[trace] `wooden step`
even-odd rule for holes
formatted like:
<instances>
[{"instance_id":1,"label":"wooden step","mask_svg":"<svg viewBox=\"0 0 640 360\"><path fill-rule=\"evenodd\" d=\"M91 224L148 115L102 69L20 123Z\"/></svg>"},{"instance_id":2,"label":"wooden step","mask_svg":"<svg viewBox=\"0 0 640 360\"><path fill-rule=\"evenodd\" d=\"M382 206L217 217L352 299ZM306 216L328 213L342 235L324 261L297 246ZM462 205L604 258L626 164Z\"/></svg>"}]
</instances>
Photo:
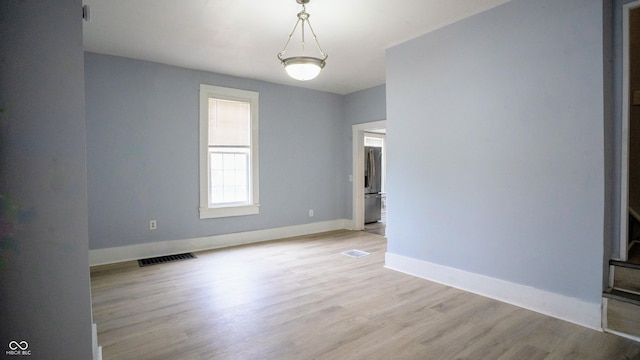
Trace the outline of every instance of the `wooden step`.
<instances>
[{"instance_id":1,"label":"wooden step","mask_svg":"<svg viewBox=\"0 0 640 360\"><path fill-rule=\"evenodd\" d=\"M613 266L613 283L609 284L615 289L631 292L638 294L640 294L640 265L631 263L612 260L609 264Z\"/></svg>"},{"instance_id":2,"label":"wooden step","mask_svg":"<svg viewBox=\"0 0 640 360\"><path fill-rule=\"evenodd\" d=\"M610 259L609 264L613 266L630 268L640 270L640 264L616 260L611 260Z\"/></svg>"},{"instance_id":3,"label":"wooden step","mask_svg":"<svg viewBox=\"0 0 640 360\"><path fill-rule=\"evenodd\" d=\"M614 289L610 289L603 293L603 297L614 300L631 304L637 306L640 310L640 295Z\"/></svg>"},{"instance_id":4,"label":"wooden step","mask_svg":"<svg viewBox=\"0 0 640 360\"><path fill-rule=\"evenodd\" d=\"M640 295L613 289L611 289L603 293L603 301L606 311L603 325L606 331L612 332L638 340L640 340Z\"/></svg>"}]
</instances>

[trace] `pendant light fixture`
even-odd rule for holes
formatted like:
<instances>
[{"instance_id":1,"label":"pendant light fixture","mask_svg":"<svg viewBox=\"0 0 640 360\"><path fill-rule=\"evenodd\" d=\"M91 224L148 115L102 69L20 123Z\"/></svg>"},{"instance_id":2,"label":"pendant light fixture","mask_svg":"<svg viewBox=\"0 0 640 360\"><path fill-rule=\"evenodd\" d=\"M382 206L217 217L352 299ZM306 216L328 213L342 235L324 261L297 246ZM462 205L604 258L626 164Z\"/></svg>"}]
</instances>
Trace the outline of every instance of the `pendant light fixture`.
<instances>
[{"instance_id":1,"label":"pendant light fixture","mask_svg":"<svg viewBox=\"0 0 640 360\"><path fill-rule=\"evenodd\" d=\"M281 62L289 76L297 80L304 81L311 80L317 76L325 65L325 61L328 56L321 48L314 31L309 20L310 15L306 11L305 5L311 0L296 0L297 3L302 5L302 11L297 14L298 19L295 24L293 29L282 51L277 56ZM302 49L303 55L284 58L285 53L290 41L300 23L301 27L301 33ZM305 56L305 25L308 25L319 51L321 57Z\"/></svg>"}]
</instances>

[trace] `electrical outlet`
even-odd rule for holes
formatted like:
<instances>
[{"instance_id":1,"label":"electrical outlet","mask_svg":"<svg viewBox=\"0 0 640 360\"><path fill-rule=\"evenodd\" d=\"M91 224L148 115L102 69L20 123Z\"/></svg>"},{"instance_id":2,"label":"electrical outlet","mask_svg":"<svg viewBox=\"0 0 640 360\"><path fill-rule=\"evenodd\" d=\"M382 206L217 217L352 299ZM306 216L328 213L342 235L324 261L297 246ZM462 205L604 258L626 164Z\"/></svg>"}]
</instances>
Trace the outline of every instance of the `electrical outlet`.
<instances>
[{"instance_id":1,"label":"electrical outlet","mask_svg":"<svg viewBox=\"0 0 640 360\"><path fill-rule=\"evenodd\" d=\"M309 211L309 217L313 217L314 215L314 211L315 210L311 209Z\"/></svg>"},{"instance_id":2,"label":"electrical outlet","mask_svg":"<svg viewBox=\"0 0 640 360\"><path fill-rule=\"evenodd\" d=\"M149 222L149 226L150 230L154 230L157 229L157 222L156 220L152 220Z\"/></svg>"}]
</instances>

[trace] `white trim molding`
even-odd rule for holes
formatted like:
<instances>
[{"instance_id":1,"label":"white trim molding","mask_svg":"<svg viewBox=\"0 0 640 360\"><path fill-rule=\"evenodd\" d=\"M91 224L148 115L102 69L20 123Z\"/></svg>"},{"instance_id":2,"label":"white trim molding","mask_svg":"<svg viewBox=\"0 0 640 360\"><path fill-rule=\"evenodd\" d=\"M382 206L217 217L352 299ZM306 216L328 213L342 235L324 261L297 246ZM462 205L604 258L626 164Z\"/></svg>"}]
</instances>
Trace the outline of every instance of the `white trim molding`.
<instances>
[{"instance_id":1,"label":"white trim molding","mask_svg":"<svg viewBox=\"0 0 640 360\"><path fill-rule=\"evenodd\" d=\"M602 331L601 316L601 303L591 303L575 298L503 280L423 261L387 252L385 258L385 267L394 270L473 293L540 313L596 330Z\"/></svg>"},{"instance_id":2,"label":"white trim molding","mask_svg":"<svg viewBox=\"0 0 640 360\"><path fill-rule=\"evenodd\" d=\"M167 255L207 250L254 243L337 230L347 229L352 221L344 219L277 228L219 235L187 239L156 242L100 249L89 250L89 266L94 266Z\"/></svg>"}]
</instances>

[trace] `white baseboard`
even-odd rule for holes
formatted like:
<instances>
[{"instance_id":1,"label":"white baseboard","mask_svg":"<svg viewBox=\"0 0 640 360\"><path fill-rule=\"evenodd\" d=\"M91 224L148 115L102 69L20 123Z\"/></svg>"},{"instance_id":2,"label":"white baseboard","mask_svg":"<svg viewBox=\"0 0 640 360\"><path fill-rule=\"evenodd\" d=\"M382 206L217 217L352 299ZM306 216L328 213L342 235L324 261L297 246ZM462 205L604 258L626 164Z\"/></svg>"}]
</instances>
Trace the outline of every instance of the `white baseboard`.
<instances>
[{"instance_id":1,"label":"white baseboard","mask_svg":"<svg viewBox=\"0 0 640 360\"><path fill-rule=\"evenodd\" d=\"M349 230L356 230L355 224L353 220L349 219L344 219L344 229Z\"/></svg>"},{"instance_id":2,"label":"white baseboard","mask_svg":"<svg viewBox=\"0 0 640 360\"><path fill-rule=\"evenodd\" d=\"M284 238L305 235L349 228L352 220L341 219L337 220L261 230L179 240L164 241L109 248L89 250L89 266L101 265L152 257L181 253L199 251L260 242Z\"/></svg>"},{"instance_id":3,"label":"white baseboard","mask_svg":"<svg viewBox=\"0 0 640 360\"><path fill-rule=\"evenodd\" d=\"M102 360L102 350L101 346L98 345L97 332L97 325L94 323L92 323L92 338L93 356L93 360Z\"/></svg>"},{"instance_id":4,"label":"white baseboard","mask_svg":"<svg viewBox=\"0 0 640 360\"><path fill-rule=\"evenodd\" d=\"M638 337L621 332L609 329L604 329L604 332L610 333L627 339L632 340L636 342L640 342L640 338Z\"/></svg>"},{"instance_id":5,"label":"white baseboard","mask_svg":"<svg viewBox=\"0 0 640 360\"><path fill-rule=\"evenodd\" d=\"M408 274L497 300L600 331L602 331L601 316L601 303L591 303L575 298L511 282L415 259L387 252L385 258L385 267Z\"/></svg>"}]
</instances>

